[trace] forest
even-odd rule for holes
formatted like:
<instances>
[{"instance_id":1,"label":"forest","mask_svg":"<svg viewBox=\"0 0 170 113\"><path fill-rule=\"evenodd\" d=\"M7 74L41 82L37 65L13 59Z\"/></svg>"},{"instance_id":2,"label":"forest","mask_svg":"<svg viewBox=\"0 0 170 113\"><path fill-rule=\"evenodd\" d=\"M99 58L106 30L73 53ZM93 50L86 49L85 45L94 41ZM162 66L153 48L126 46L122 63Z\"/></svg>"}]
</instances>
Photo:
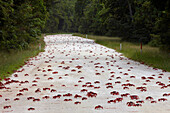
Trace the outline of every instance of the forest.
<instances>
[{"instance_id":1,"label":"forest","mask_svg":"<svg viewBox=\"0 0 170 113\"><path fill-rule=\"evenodd\" d=\"M0 39L0 50L19 49L25 49L29 47L29 43L33 42L38 40L37 36L46 33L77 33L98 35L107 36L112 36L121 37L122 41L139 42L143 42L144 44L148 44L155 47L158 47L162 50L170 51L170 0L0 0Z\"/></svg>"}]
</instances>

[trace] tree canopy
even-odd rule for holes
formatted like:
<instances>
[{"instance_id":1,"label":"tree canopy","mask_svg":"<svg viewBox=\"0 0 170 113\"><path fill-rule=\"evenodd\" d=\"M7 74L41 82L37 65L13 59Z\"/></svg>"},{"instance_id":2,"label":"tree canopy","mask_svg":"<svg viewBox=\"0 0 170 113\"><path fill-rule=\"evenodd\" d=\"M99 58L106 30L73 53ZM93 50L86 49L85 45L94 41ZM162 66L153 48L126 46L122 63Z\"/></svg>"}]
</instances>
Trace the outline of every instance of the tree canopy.
<instances>
[{"instance_id":1,"label":"tree canopy","mask_svg":"<svg viewBox=\"0 0 170 113\"><path fill-rule=\"evenodd\" d=\"M141 42L141 41L146 44L148 43L152 46L158 46L162 48L167 48L165 49L170 50L170 11L169 7L170 5L170 1L168 0L114 0L77 0L77 1L75 5L75 17L77 21L78 22L74 22L77 24L77 31L81 33L89 33L93 34L98 35L117 36L122 37L122 40L137 42Z\"/></svg>"},{"instance_id":2,"label":"tree canopy","mask_svg":"<svg viewBox=\"0 0 170 113\"><path fill-rule=\"evenodd\" d=\"M23 48L27 48L29 43L34 40L35 41L37 36L41 34L41 30L44 28L46 21L47 17L47 13L46 8L44 5L44 4L43 0L1 0L0 3L0 12L3 12L1 13L0 24L1 24L0 29L0 37L1 35L0 41L0 45L1 49L8 49Z\"/></svg>"},{"instance_id":3,"label":"tree canopy","mask_svg":"<svg viewBox=\"0 0 170 113\"><path fill-rule=\"evenodd\" d=\"M85 34L90 34L112 36L118 36L127 41L139 42L148 43L153 46L158 46L170 50L170 10L169 8L170 4L170 0L105 0L0 0L0 9L1 13L0 24L0 49L6 49L27 48L29 43L37 40L37 36L43 33L72 32L77 32Z\"/></svg>"}]
</instances>

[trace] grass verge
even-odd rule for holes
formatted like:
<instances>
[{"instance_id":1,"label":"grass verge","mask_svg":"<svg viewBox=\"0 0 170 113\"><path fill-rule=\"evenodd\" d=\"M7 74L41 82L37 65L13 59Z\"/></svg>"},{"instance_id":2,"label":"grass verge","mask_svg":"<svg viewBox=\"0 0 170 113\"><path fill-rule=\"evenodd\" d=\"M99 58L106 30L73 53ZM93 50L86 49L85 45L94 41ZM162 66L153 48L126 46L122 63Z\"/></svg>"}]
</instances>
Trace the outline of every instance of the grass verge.
<instances>
[{"instance_id":1,"label":"grass verge","mask_svg":"<svg viewBox=\"0 0 170 113\"><path fill-rule=\"evenodd\" d=\"M4 51L0 51L0 80L5 78L9 76L22 66L24 65L26 60L27 60L31 57L34 57L35 56L40 52L44 51L45 44L44 39L44 35L40 35L42 36L39 36L39 40L36 42L34 42L30 44L28 49L24 50L20 51L22 50L12 50L9 52ZM39 50L39 44L41 44L41 50Z\"/></svg>"},{"instance_id":2,"label":"grass verge","mask_svg":"<svg viewBox=\"0 0 170 113\"><path fill-rule=\"evenodd\" d=\"M63 32L59 33L45 33L45 35L51 35L64 34L73 34L71 33L66 33Z\"/></svg>"},{"instance_id":3,"label":"grass verge","mask_svg":"<svg viewBox=\"0 0 170 113\"><path fill-rule=\"evenodd\" d=\"M170 72L170 54L163 52L159 51L159 48L153 47L151 47L147 45L143 45L143 51L141 55L140 50L140 44L127 42L121 42L121 39L118 37L114 37L98 36L88 35L88 38L91 39L95 40L96 43L103 45L110 48L114 49L119 52L123 53L124 55L125 56L136 61L143 62L146 64L156 68L162 69ZM76 33L72 34L75 36L79 36L84 38L87 36L85 35ZM122 49L120 52L120 41L122 44Z\"/></svg>"}]
</instances>

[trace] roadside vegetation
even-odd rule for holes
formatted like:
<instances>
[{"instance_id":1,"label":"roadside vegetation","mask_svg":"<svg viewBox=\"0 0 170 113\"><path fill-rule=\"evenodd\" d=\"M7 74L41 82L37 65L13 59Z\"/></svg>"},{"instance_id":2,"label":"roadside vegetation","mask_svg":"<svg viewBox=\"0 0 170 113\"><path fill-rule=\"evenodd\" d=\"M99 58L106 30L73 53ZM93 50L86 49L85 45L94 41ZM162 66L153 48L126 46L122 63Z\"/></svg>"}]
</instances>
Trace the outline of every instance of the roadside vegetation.
<instances>
[{"instance_id":1,"label":"roadside vegetation","mask_svg":"<svg viewBox=\"0 0 170 113\"><path fill-rule=\"evenodd\" d=\"M9 76L10 75L25 64L25 60L26 62L30 57L34 57L35 56L40 52L44 51L45 44L44 41L44 35L40 35L42 36L39 36L37 41L35 42L33 42L29 44L27 49L21 50L14 50L4 51L0 51L0 79L2 79ZM39 50L39 44L41 44L41 50Z\"/></svg>"},{"instance_id":2,"label":"roadside vegetation","mask_svg":"<svg viewBox=\"0 0 170 113\"><path fill-rule=\"evenodd\" d=\"M116 36L121 37L121 39L126 41L133 42L142 42L146 44L150 43L149 44L155 47L159 47L162 51L166 51L170 52L170 20L169 22L170 14L170 1L168 0L163 0L165 1L159 0L77 0L76 4L75 5L75 23L76 27L75 31L76 33L87 34L91 34L103 36L118 37Z\"/></svg>"},{"instance_id":3,"label":"roadside vegetation","mask_svg":"<svg viewBox=\"0 0 170 113\"><path fill-rule=\"evenodd\" d=\"M95 40L96 43L103 45L110 48L114 49L119 52L123 53L123 55L127 57L136 61L143 62L146 64L156 68L162 69L168 71L170 71L170 54L166 53L168 52L163 52L157 47L152 47L148 45L143 45L143 51L141 55L140 48L140 43L132 43L123 41L123 42L120 40L122 39L118 37L114 37L100 36L88 35L88 38L91 39ZM86 35L76 33L72 34L75 36L86 37ZM120 50L120 43L122 43L122 48L122 50Z\"/></svg>"}]
</instances>

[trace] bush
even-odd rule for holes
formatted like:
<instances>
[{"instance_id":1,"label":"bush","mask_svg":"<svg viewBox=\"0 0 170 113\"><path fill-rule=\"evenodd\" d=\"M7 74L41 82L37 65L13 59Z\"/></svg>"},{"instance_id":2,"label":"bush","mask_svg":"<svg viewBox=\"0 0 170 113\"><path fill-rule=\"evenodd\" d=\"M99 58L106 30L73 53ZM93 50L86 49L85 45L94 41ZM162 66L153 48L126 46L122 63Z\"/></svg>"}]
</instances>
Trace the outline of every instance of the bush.
<instances>
[{"instance_id":1,"label":"bush","mask_svg":"<svg viewBox=\"0 0 170 113\"><path fill-rule=\"evenodd\" d=\"M151 34L150 37L151 35L151 41L149 43L150 46L155 47L160 47L161 43L161 40L160 35Z\"/></svg>"}]
</instances>

